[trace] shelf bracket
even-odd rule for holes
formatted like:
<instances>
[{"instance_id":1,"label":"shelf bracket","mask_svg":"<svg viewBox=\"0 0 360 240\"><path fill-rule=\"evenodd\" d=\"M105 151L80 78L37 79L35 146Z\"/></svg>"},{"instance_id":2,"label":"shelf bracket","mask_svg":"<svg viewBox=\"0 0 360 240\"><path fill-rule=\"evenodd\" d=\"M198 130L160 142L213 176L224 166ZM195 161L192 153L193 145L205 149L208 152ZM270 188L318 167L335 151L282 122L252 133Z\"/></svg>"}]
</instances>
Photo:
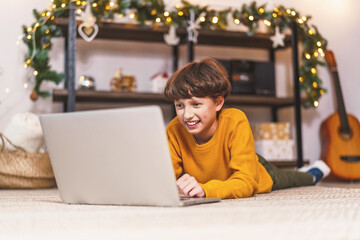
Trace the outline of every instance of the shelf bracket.
<instances>
[{"instance_id":1,"label":"shelf bracket","mask_svg":"<svg viewBox=\"0 0 360 240\"><path fill-rule=\"evenodd\" d=\"M66 104L66 111L69 112L75 111L75 65L76 61L75 57L76 51L76 38L77 32L76 33L77 26L75 17L76 3L72 1L69 10L69 22L68 27L67 46L67 50L66 48L67 53L66 66L65 71L66 69L65 75L66 73L66 87L68 91L68 94Z\"/></svg>"},{"instance_id":2,"label":"shelf bracket","mask_svg":"<svg viewBox=\"0 0 360 240\"><path fill-rule=\"evenodd\" d=\"M300 95L299 72L298 49L297 23L294 20L291 24L292 34L291 42L292 48L293 71L294 83L294 88L295 120L296 129L297 157L298 155L297 163L297 167L299 168L303 166L303 162L302 141L301 116L301 102Z\"/></svg>"}]
</instances>

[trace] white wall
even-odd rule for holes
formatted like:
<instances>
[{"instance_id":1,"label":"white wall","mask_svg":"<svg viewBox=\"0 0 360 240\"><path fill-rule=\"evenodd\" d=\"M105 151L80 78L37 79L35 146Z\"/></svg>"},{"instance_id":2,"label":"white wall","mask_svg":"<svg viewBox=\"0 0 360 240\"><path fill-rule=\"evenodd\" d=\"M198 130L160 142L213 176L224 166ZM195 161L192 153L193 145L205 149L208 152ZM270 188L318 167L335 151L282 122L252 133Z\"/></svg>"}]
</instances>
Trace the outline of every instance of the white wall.
<instances>
[{"instance_id":1,"label":"white wall","mask_svg":"<svg viewBox=\"0 0 360 240\"><path fill-rule=\"evenodd\" d=\"M360 87L360 72L358 71L360 54L360 30L358 26L360 19L358 12L360 2L356 0L296 0L292 1L280 0L274 0L269 4L282 4L286 7L294 8L304 15L312 15L311 23L317 26L325 38L329 41L328 48L335 52L347 111L360 119L360 99L356 93ZM27 48L22 44L16 45L18 36L22 34L21 28L22 24L30 25L34 20L32 13L33 8L40 10L47 8L48 0L15 0L2 2L3 10L0 23L1 36L0 79L0 132L5 129L11 117L16 113L30 111L38 113L62 111L61 105L52 103L50 99L33 102L29 100L30 88L24 90L23 83L32 78L31 73L23 68L23 58ZM171 49L161 44L136 43L115 41L95 40L89 44L78 39L77 44L76 80L83 74L91 75L96 79L97 89L109 89L109 82L117 67L123 67L124 73L135 75L138 81L138 91L146 91L150 89L149 77L160 71L171 71ZM335 110L334 101L330 76L326 68L319 68L319 75L323 80L325 86L329 91L320 99L320 106L316 109L302 110L303 148L305 158L312 160L319 158L321 146L318 132L320 123ZM256 50L230 48L198 47L195 52L196 60L205 56L222 57L235 57L259 60L267 58L267 52ZM276 54L277 92L278 96L288 96L291 92L292 81L291 76L291 54L289 49ZM51 54L51 64L58 72L64 69L63 39L53 40L54 45ZM270 119L268 110L262 109L246 108L244 110L252 122L266 121ZM251 1L228 0L226 5L220 4L218 0L209 0L205 2L217 8L223 8L231 5L239 7L245 2L250 3ZM293 121L293 109L289 109L280 111L280 120ZM186 50L181 48L181 59L180 64L184 63L186 58ZM55 85L49 84L45 88L51 89ZM205 1L192 1L203 5ZM9 93L5 93L7 88L11 89ZM169 0L168 2L178 2L175 0ZM267 2L262 0L258 4Z\"/></svg>"}]
</instances>

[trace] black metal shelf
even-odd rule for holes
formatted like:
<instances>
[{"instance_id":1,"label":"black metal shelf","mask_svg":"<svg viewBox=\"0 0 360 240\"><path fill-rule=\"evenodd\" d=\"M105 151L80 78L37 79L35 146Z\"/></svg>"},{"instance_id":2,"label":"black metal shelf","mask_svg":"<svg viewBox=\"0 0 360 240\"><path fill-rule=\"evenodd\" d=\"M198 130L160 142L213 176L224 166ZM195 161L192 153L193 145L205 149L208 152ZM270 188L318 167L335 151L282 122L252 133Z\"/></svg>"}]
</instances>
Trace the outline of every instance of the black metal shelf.
<instances>
[{"instance_id":1,"label":"black metal shelf","mask_svg":"<svg viewBox=\"0 0 360 240\"><path fill-rule=\"evenodd\" d=\"M143 102L163 103L166 101L163 96L149 93L131 93L91 92L75 91L75 58L77 31L77 23L75 19L75 9L69 8L69 19L57 19L56 24L61 27L65 37L66 47L65 85L68 90L54 90L53 95L54 101L63 101L67 111L75 111L75 104L77 101L100 102ZM294 21L291 25L292 32L291 36L286 36L284 48L291 47L292 51L294 91L294 98L284 98L253 96L230 96L227 100L227 104L236 104L254 106L266 106L271 108L273 121L277 121L277 110L283 107L294 106L296 131L297 158L296 162L298 167L303 166L301 119L301 102L299 86L299 82L297 24ZM271 34L255 34L251 36L244 32L235 32L219 30L199 30L198 45L213 45L264 49L269 51L269 55L270 61L275 61L275 56L274 51L281 48L272 49ZM168 32L168 28L164 26L159 26L147 27L130 24L123 24L103 22L98 22L99 32L96 39L123 40L164 43L164 34ZM183 28L179 28L176 33L180 38L180 44L187 44L187 61L193 61L194 44L188 41L186 30ZM172 46L173 50L173 70L176 70L178 66L178 46Z\"/></svg>"}]
</instances>

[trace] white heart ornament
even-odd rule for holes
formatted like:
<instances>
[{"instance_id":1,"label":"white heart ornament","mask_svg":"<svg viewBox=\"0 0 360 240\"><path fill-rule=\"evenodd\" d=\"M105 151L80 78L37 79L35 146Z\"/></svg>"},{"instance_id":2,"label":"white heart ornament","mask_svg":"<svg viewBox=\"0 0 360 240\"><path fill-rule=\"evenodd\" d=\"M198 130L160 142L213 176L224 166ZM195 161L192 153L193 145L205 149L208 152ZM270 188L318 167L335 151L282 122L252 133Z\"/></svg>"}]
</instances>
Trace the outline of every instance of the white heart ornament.
<instances>
[{"instance_id":1,"label":"white heart ornament","mask_svg":"<svg viewBox=\"0 0 360 240\"><path fill-rule=\"evenodd\" d=\"M80 24L78 28L78 31L80 35L85 41L89 42L93 40L96 36L98 33L99 29L97 24L90 26L84 22ZM93 29L92 33L88 35L84 31L85 28L91 28L89 27L93 28Z\"/></svg>"}]
</instances>

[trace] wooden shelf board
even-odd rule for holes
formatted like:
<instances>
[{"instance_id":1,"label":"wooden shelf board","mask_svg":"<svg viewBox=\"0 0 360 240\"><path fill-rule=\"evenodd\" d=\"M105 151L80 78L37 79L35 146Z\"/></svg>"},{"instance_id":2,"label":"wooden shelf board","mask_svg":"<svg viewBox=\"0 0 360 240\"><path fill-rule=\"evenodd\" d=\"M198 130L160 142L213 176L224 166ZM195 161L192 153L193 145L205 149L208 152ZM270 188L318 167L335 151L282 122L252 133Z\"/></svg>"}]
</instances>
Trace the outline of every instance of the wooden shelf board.
<instances>
[{"instance_id":1,"label":"wooden shelf board","mask_svg":"<svg viewBox=\"0 0 360 240\"><path fill-rule=\"evenodd\" d=\"M163 94L154 93L136 92L121 92L103 91L81 90L76 90L76 102L94 102L131 103L161 104L173 104L167 100ZM226 100L226 105L238 105L255 106L259 106L282 107L293 106L294 102L293 98L280 98L263 96L241 95L230 95ZM53 102L65 102L67 98L68 92L66 89L53 89Z\"/></svg>"},{"instance_id":2,"label":"wooden shelf board","mask_svg":"<svg viewBox=\"0 0 360 240\"><path fill-rule=\"evenodd\" d=\"M164 43L164 34L168 32L169 28L165 26L155 26L151 27L134 24L128 24L105 22L98 22L99 30L98 34L95 39L123 40ZM240 32L220 30L199 30L198 42L197 45L215 45L239 47L267 49L272 49L272 42L270 39L271 34L257 33L250 37L246 32ZM60 27L64 35L67 36L68 28L68 19L56 19L56 24ZM182 44L186 43L186 28L177 28L177 34L180 38L181 45ZM286 45L282 48L290 47L291 43L291 37L287 35L284 41ZM77 25L81 24L77 21ZM78 33L76 37L80 37Z\"/></svg>"}]
</instances>

